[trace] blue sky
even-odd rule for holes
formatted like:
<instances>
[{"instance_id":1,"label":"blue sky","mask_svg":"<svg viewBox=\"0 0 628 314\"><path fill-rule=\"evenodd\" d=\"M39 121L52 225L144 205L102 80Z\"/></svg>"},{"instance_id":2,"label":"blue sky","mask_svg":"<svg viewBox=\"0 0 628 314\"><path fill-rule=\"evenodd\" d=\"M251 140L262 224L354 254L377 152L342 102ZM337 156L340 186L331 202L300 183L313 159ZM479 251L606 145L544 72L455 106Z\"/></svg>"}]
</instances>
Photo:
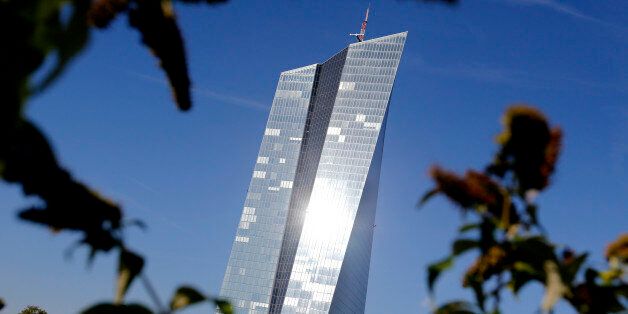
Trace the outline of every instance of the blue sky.
<instances>
[{"instance_id":1,"label":"blue sky","mask_svg":"<svg viewBox=\"0 0 628 314\"><path fill-rule=\"evenodd\" d=\"M367 38L409 30L405 51L400 66L389 113L366 313L424 313L429 310L425 282L425 265L445 255L461 217L452 205L439 198L419 211L414 207L419 196L432 185L425 174L433 162L458 171L487 164L496 148L492 140L500 129L499 118L508 104L526 102L539 106L565 133L564 149L552 187L540 197L541 218L554 241L592 252L590 265L603 267L602 248L628 227L628 21L628 3L624 0L589 1L529 0L464 0L456 7L420 4L409 1L372 1ZM150 227L146 232L131 230L126 234L131 247L148 257L146 272L165 302L179 284L190 284L217 295L279 73L284 70L323 61L354 40L346 34L358 31L368 1L259 1L233 1L223 6L177 6L180 22L187 43L195 106L189 114L177 112L155 59L139 44L139 35L127 27L126 19L117 20L109 30L94 33L91 44L61 80L46 93L33 99L27 113L48 135L62 163L78 177L124 206L127 217L143 219ZM92 303L113 298L116 255L100 255L89 270L85 265L86 250L78 249L72 259L64 259L64 252L78 236L65 233L54 235L43 228L17 221L16 210L37 200L25 199L17 187L1 183L0 247L4 247L0 294L8 304L7 313L16 312L27 304L38 304L54 313L74 313ZM542 299L538 287L531 286L516 300L508 297L504 306L508 313L532 313ZM437 287L436 301L471 296L458 288L462 268L444 277ZM150 303L139 282L132 286L128 300ZM198 306L182 313L207 313L210 306Z\"/></svg>"}]
</instances>

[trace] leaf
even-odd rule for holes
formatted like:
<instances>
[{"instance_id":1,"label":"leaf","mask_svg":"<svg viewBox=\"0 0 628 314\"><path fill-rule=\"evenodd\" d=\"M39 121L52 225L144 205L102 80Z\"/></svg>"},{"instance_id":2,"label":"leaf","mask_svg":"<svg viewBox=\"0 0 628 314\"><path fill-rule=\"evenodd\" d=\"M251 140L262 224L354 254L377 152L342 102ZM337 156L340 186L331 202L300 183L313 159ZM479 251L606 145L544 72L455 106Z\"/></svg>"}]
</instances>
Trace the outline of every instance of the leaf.
<instances>
[{"instance_id":1,"label":"leaf","mask_svg":"<svg viewBox=\"0 0 628 314\"><path fill-rule=\"evenodd\" d=\"M426 202L434 196L438 194L441 191L437 188L433 188L435 189L430 190L423 195L419 201L417 205L417 207L421 207L421 206L425 205Z\"/></svg>"},{"instance_id":2,"label":"leaf","mask_svg":"<svg viewBox=\"0 0 628 314\"><path fill-rule=\"evenodd\" d=\"M588 253L583 253L574 259L566 265L562 265L561 272L562 277L564 282L569 284L574 280L580 268L585 261L588 256Z\"/></svg>"},{"instance_id":3,"label":"leaf","mask_svg":"<svg viewBox=\"0 0 628 314\"><path fill-rule=\"evenodd\" d=\"M129 4L129 0L94 0L87 14L87 18L89 23L99 28L106 28L111 22L118 14L127 10Z\"/></svg>"},{"instance_id":4,"label":"leaf","mask_svg":"<svg viewBox=\"0 0 628 314\"><path fill-rule=\"evenodd\" d=\"M540 227L540 225L538 219L538 209L536 205L532 204L527 204L525 208L525 210L530 219L530 223L534 226Z\"/></svg>"},{"instance_id":5,"label":"leaf","mask_svg":"<svg viewBox=\"0 0 628 314\"><path fill-rule=\"evenodd\" d=\"M539 236L533 237L517 238L512 241L513 249L513 259L520 261L525 262L538 272L542 273L545 266L544 262L549 260L554 261L557 259L555 254L553 245L548 242L546 238Z\"/></svg>"},{"instance_id":6,"label":"leaf","mask_svg":"<svg viewBox=\"0 0 628 314\"><path fill-rule=\"evenodd\" d=\"M480 224L478 223L469 223L471 224L466 224L460 227L459 229L459 233L464 233L475 229L479 229L480 228Z\"/></svg>"},{"instance_id":7,"label":"leaf","mask_svg":"<svg viewBox=\"0 0 628 314\"><path fill-rule=\"evenodd\" d=\"M82 311L81 314L152 314L153 312L143 305L139 304L118 304L104 303L100 303Z\"/></svg>"},{"instance_id":8,"label":"leaf","mask_svg":"<svg viewBox=\"0 0 628 314\"><path fill-rule=\"evenodd\" d=\"M59 28L57 33L48 34L47 37L51 38L52 48L56 50L56 63L41 81L32 90L37 93L44 90L62 74L70 62L78 53L82 51L89 39L89 28L86 17L91 1L73 1L72 14L65 28L58 23Z\"/></svg>"},{"instance_id":9,"label":"leaf","mask_svg":"<svg viewBox=\"0 0 628 314\"><path fill-rule=\"evenodd\" d=\"M440 275L444 271L452 267L453 266L454 256L449 256L449 257L428 266L428 289L433 293L433 287L436 280Z\"/></svg>"},{"instance_id":10,"label":"leaf","mask_svg":"<svg viewBox=\"0 0 628 314\"><path fill-rule=\"evenodd\" d=\"M522 287L528 283L533 280L542 280L544 274L539 274L532 266L526 263L520 261L516 261L513 266L513 270L511 270L511 281L509 282L509 286L512 290L515 295L519 292Z\"/></svg>"},{"instance_id":11,"label":"leaf","mask_svg":"<svg viewBox=\"0 0 628 314\"><path fill-rule=\"evenodd\" d=\"M472 289L476 298L476 301L481 310L484 311L485 308L484 305L486 297L482 284L482 283L476 280L469 280L469 285Z\"/></svg>"},{"instance_id":12,"label":"leaf","mask_svg":"<svg viewBox=\"0 0 628 314\"><path fill-rule=\"evenodd\" d=\"M559 274L558 267L555 262L547 260L544 264L544 269L546 274L545 289L545 294L543 298L541 309L545 312L550 312L554 306L563 295L568 292L568 288L564 285Z\"/></svg>"},{"instance_id":13,"label":"leaf","mask_svg":"<svg viewBox=\"0 0 628 314\"><path fill-rule=\"evenodd\" d=\"M160 60L160 65L167 75L177 105L179 109L184 111L191 109L190 82L188 71L185 49L181 33L175 19L171 1L162 0L164 1L140 1L136 2L136 6L129 11L129 17L130 25L138 30L142 36L142 42L152 50L153 54Z\"/></svg>"},{"instance_id":14,"label":"leaf","mask_svg":"<svg viewBox=\"0 0 628 314\"><path fill-rule=\"evenodd\" d=\"M453 243L452 248L452 254L456 256L461 254L471 249L478 247L479 245L478 241L470 239L458 239Z\"/></svg>"},{"instance_id":15,"label":"leaf","mask_svg":"<svg viewBox=\"0 0 628 314\"><path fill-rule=\"evenodd\" d=\"M202 294L195 289L187 286L180 286L176 291L170 302L170 309L173 310L181 309L193 304L205 301L208 299Z\"/></svg>"},{"instance_id":16,"label":"leaf","mask_svg":"<svg viewBox=\"0 0 628 314\"><path fill-rule=\"evenodd\" d=\"M223 314L233 314L234 312L232 305L227 301L223 299L214 299L214 302L219 309Z\"/></svg>"},{"instance_id":17,"label":"leaf","mask_svg":"<svg viewBox=\"0 0 628 314\"><path fill-rule=\"evenodd\" d=\"M125 249L122 249L120 253L118 273L118 277L117 290L115 300L115 304L121 304L128 288L137 275L140 273L144 265L144 259L140 256L132 252Z\"/></svg>"},{"instance_id":18,"label":"leaf","mask_svg":"<svg viewBox=\"0 0 628 314\"><path fill-rule=\"evenodd\" d=\"M478 314L480 313L474 305L466 301L460 301L455 301L449 302L439 307L439 308L434 311L434 314Z\"/></svg>"}]
</instances>

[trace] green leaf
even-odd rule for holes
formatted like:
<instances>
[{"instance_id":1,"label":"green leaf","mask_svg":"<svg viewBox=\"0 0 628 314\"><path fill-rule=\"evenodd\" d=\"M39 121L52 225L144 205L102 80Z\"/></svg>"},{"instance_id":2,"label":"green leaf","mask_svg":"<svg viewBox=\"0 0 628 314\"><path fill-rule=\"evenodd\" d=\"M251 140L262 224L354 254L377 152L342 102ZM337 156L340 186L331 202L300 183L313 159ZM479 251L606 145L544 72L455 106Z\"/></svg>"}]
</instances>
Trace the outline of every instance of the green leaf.
<instances>
[{"instance_id":1,"label":"green leaf","mask_svg":"<svg viewBox=\"0 0 628 314\"><path fill-rule=\"evenodd\" d=\"M234 312L232 305L227 301L223 299L214 299L214 302L221 312L225 314L233 314Z\"/></svg>"},{"instance_id":2,"label":"green leaf","mask_svg":"<svg viewBox=\"0 0 628 314\"><path fill-rule=\"evenodd\" d=\"M441 306L433 312L435 314L478 314L480 313L474 305L466 301L459 301L455 301L449 302Z\"/></svg>"},{"instance_id":3,"label":"green leaf","mask_svg":"<svg viewBox=\"0 0 628 314\"><path fill-rule=\"evenodd\" d=\"M120 304L120 305L108 303L100 303L82 311L81 314L152 314L153 312L146 307L142 305L138 304Z\"/></svg>"},{"instance_id":4,"label":"green leaf","mask_svg":"<svg viewBox=\"0 0 628 314\"><path fill-rule=\"evenodd\" d=\"M478 241L470 239L458 239L453 243L452 248L452 254L456 256L461 254L471 249L478 247L479 245Z\"/></svg>"},{"instance_id":5,"label":"green leaf","mask_svg":"<svg viewBox=\"0 0 628 314\"><path fill-rule=\"evenodd\" d=\"M187 286L180 286L176 291L170 302L170 309L175 310L184 308L196 303L202 302L208 299L202 294L195 289Z\"/></svg>"},{"instance_id":6,"label":"green leaf","mask_svg":"<svg viewBox=\"0 0 628 314\"><path fill-rule=\"evenodd\" d=\"M427 201L440 192L441 191L437 188L433 188L435 189L430 190L423 195L417 204L417 208L418 207L424 206Z\"/></svg>"},{"instance_id":7,"label":"green leaf","mask_svg":"<svg viewBox=\"0 0 628 314\"><path fill-rule=\"evenodd\" d=\"M459 230L460 233L464 233L475 229L479 229L480 228L480 224L478 223L469 223L471 224L466 224L460 227Z\"/></svg>"},{"instance_id":8,"label":"green leaf","mask_svg":"<svg viewBox=\"0 0 628 314\"><path fill-rule=\"evenodd\" d=\"M428 266L428 288L432 293L434 284L436 280L440 275L444 271L452 267L453 265L454 257L450 255L449 257Z\"/></svg>"},{"instance_id":9,"label":"green leaf","mask_svg":"<svg viewBox=\"0 0 628 314\"><path fill-rule=\"evenodd\" d=\"M118 279L117 290L115 299L115 303L118 304L122 303L122 301L130 285L135 278L141 271L144 265L144 259L140 256L132 252L125 249L122 249L120 253L118 273Z\"/></svg>"}]
</instances>

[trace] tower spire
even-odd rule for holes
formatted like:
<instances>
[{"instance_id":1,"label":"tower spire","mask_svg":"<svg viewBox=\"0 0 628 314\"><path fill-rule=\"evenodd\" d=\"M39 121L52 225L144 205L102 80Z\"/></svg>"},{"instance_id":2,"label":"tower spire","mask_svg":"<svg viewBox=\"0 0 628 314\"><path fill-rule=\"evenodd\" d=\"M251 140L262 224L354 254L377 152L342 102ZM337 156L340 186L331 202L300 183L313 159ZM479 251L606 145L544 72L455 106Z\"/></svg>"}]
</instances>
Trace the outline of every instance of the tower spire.
<instances>
[{"instance_id":1,"label":"tower spire","mask_svg":"<svg viewBox=\"0 0 628 314\"><path fill-rule=\"evenodd\" d=\"M368 18L370 7L370 2L367 8L364 21L363 21L361 26L360 33L349 34L352 36L354 36L357 38L358 42L363 42L365 37L367 24L368 22Z\"/></svg>"}]
</instances>

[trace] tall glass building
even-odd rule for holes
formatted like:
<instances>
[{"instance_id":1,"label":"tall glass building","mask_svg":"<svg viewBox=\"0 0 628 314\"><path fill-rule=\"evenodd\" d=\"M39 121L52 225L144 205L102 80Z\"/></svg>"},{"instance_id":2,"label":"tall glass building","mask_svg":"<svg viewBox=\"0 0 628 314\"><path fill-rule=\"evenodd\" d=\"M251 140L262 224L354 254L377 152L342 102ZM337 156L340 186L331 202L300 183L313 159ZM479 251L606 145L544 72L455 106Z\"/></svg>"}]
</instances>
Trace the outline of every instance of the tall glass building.
<instances>
[{"instance_id":1,"label":"tall glass building","mask_svg":"<svg viewBox=\"0 0 628 314\"><path fill-rule=\"evenodd\" d=\"M394 82L407 34L403 32L352 44L321 64L314 64L281 73L230 256L220 295L232 302L237 313L363 313L365 305L379 180L388 107Z\"/></svg>"}]
</instances>

